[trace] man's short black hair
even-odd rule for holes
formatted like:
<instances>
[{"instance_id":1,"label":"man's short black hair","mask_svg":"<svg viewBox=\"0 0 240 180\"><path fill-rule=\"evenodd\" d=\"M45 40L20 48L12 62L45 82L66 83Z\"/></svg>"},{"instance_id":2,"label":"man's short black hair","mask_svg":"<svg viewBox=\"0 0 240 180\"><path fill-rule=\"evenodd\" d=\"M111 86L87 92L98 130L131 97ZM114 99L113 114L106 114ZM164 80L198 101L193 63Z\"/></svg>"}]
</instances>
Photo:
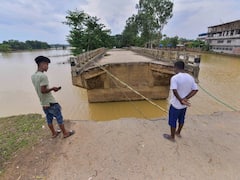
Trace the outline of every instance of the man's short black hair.
<instances>
[{"instance_id":1,"label":"man's short black hair","mask_svg":"<svg viewBox=\"0 0 240 180\"><path fill-rule=\"evenodd\" d=\"M50 59L44 56L39 56L35 58L35 62L39 65L41 62L45 62L50 63L51 62Z\"/></svg>"},{"instance_id":2,"label":"man's short black hair","mask_svg":"<svg viewBox=\"0 0 240 180\"><path fill-rule=\"evenodd\" d=\"M184 62L180 60L180 61L175 62L174 67L180 70L184 70L185 66Z\"/></svg>"}]
</instances>

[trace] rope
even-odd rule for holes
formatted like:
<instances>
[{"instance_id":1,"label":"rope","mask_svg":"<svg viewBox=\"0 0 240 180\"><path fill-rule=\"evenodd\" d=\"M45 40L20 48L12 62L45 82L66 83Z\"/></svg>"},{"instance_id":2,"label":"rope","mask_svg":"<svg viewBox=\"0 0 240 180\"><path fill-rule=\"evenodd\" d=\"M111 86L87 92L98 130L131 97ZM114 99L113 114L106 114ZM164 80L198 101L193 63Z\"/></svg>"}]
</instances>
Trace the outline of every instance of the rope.
<instances>
[{"instance_id":1,"label":"rope","mask_svg":"<svg viewBox=\"0 0 240 180\"><path fill-rule=\"evenodd\" d=\"M226 103L219 99L215 96L213 95L205 89L199 84L197 85L208 95L221 104L234 111L238 111L238 110Z\"/></svg>"},{"instance_id":2,"label":"rope","mask_svg":"<svg viewBox=\"0 0 240 180\"><path fill-rule=\"evenodd\" d=\"M141 114L144 119L151 120L149 119L145 116L145 115L133 102L125 92L123 92L121 88L119 88L122 93L128 100L133 106L136 111L140 114ZM119 86L115 81L117 80L115 79L110 76L112 78L113 82L116 86L116 87L120 87Z\"/></svg>"},{"instance_id":3,"label":"rope","mask_svg":"<svg viewBox=\"0 0 240 180\"><path fill-rule=\"evenodd\" d=\"M152 101L148 98L143 95L136 90L134 89L130 86L115 76L111 73L105 68L99 64L95 62L96 65L108 74L108 75L116 80L129 89L135 93L140 96L151 104L156 107L162 111L167 114L168 112L162 107Z\"/></svg>"},{"instance_id":4,"label":"rope","mask_svg":"<svg viewBox=\"0 0 240 180\"><path fill-rule=\"evenodd\" d=\"M167 114L168 112L162 107L152 101L148 98L143 95L124 82L122 81L111 73L105 68L99 64L95 62L95 64L97 64L99 68L100 68L106 72L106 73L126 87L131 90L135 93L137 94L147 101L151 104L155 106L162 111ZM219 99L217 97L213 95L205 89L199 84L198 85L205 93L211 97L216 101L230 109L234 111L238 111L238 110L230 105Z\"/></svg>"}]
</instances>

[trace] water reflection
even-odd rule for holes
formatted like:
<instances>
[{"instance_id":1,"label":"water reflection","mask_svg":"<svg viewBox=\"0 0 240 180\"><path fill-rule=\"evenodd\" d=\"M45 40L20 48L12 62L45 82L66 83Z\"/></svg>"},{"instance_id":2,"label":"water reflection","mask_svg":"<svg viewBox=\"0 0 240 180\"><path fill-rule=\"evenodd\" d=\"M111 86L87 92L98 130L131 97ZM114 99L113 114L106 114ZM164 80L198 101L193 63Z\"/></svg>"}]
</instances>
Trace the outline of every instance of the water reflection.
<instances>
[{"instance_id":1,"label":"water reflection","mask_svg":"<svg viewBox=\"0 0 240 180\"><path fill-rule=\"evenodd\" d=\"M31 113L39 113L43 114L37 95L31 83L31 79L30 78L36 69L34 58L39 55L44 55L50 57L52 62L47 73L51 86L62 85L62 90L53 94L63 107L63 114L66 119L83 120L106 120L117 119L126 117L147 118L156 118L166 116L166 114L154 106L145 101L104 103L93 103L89 104L87 100L87 93L85 89L72 86L70 69L70 65L62 62L66 62L69 56L60 56L62 55L69 54L69 50L50 50L46 51L41 51L21 52L5 54L0 54L0 117L12 115ZM240 75L239 71L240 67L240 58L236 57L231 57L216 55L203 54L202 58L200 74L199 78L201 86L220 99L239 110L240 106L239 99L240 95L239 91L240 85ZM189 110L189 114L201 114L212 113L218 111L228 111L228 108L216 101L200 90L198 94L192 99L192 106ZM167 110L168 104L168 100L162 100L160 101L153 101Z\"/></svg>"}]
</instances>

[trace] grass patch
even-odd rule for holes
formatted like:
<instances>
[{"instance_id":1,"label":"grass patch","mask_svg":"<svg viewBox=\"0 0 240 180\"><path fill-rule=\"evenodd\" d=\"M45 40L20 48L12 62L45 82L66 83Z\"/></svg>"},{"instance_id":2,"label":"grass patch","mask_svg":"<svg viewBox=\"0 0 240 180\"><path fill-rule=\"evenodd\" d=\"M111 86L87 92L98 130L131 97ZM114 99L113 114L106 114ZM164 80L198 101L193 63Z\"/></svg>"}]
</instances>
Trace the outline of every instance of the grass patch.
<instances>
[{"instance_id":1,"label":"grass patch","mask_svg":"<svg viewBox=\"0 0 240 180\"><path fill-rule=\"evenodd\" d=\"M3 171L4 166L7 161L8 161L15 155L17 151L21 150L24 148L30 147L38 142L44 135L44 130L42 127L45 123L45 122L41 115L37 114L30 114L26 115L12 116L10 117L0 118L0 176Z\"/></svg>"}]
</instances>

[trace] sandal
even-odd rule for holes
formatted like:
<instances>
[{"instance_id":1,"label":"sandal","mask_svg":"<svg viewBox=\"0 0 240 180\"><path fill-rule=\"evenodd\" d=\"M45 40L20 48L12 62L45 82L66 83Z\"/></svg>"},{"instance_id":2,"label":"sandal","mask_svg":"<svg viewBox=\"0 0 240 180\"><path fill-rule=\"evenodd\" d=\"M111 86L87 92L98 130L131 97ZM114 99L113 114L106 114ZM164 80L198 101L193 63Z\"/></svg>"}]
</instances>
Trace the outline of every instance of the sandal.
<instances>
[{"instance_id":1,"label":"sandal","mask_svg":"<svg viewBox=\"0 0 240 180\"><path fill-rule=\"evenodd\" d=\"M73 135L74 133L75 135L75 131L73 130L72 130L68 132L68 135L63 137L63 138L67 138Z\"/></svg>"},{"instance_id":2,"label":"sandal","mask_svg":"<svg viewBox=\"0 0 240 180\"><path fill-rule=\"evenodd\" d=\"M52 138L55 138L62 132L57 130L55 135L52 136Z\"/></svg>"}]
</instances>

